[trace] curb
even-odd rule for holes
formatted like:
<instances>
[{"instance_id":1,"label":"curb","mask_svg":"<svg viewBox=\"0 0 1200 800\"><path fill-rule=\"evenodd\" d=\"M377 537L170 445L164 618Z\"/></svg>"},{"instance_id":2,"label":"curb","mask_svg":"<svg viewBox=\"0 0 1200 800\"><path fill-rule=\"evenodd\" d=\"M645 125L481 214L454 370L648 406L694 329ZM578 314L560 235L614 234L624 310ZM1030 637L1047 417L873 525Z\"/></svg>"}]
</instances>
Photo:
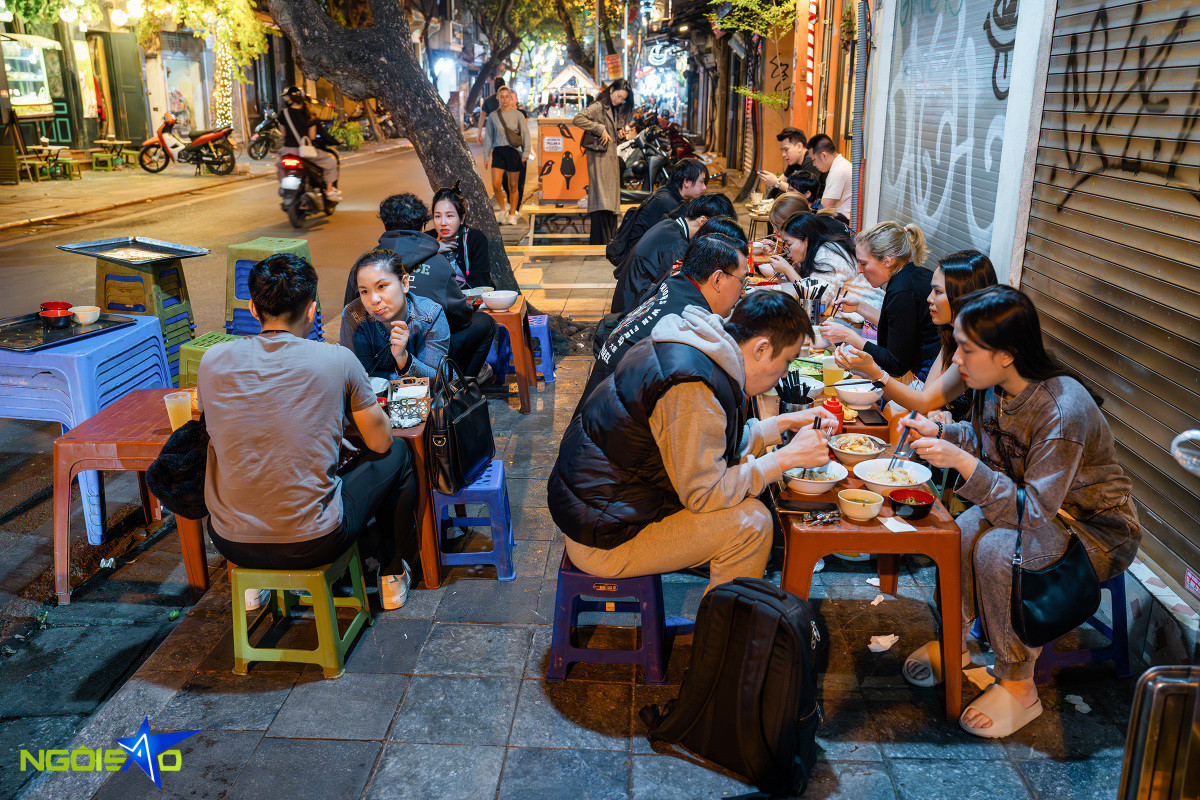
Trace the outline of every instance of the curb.
<instances>
[{"instance_id":1,"label":"curb","mask_svg":"<svg viewBox=\"0 0 1200 800\"><path fill-rule=\"evenodd\" d=\"M243 175L222 180L202 186L147 196L117 203L87 208L82 210L70 211L33 218L0 223L0 231L28 225L37 224L110 210L179 196L229 185L240 182L275 176L271 171L255 175ZM413 149L412 144L398 144L362 153L356 153L344 161L352 161L361 156L384 154Z\"/></svg>"}]
</instances>

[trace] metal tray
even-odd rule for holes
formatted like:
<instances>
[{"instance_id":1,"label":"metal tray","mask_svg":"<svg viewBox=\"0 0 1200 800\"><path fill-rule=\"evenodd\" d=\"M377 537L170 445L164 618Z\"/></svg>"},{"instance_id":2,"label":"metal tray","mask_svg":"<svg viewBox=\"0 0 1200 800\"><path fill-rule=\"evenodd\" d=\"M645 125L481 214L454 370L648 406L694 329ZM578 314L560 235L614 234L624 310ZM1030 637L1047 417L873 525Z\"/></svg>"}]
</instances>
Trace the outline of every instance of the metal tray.
<instances>
[{"instance_id":1,"label":"metal tray","mask_svg":"<svg viewBox=\"0 0 1200 800\"><path fill-rule=\"evenodd\" d=\"M77 254L99 258L114 263L136 268L168 261L210 254L208 249L187 246L145 237L129 236L60 245L56 246L61 250ZM135 246L162 254L160 258L133 261L104 255L106 251L129 246Z\"/></svg>"},{"instance_id":2,"label":"metal tray","mask_svg":"<svg viewBox=\"0 0 1200 800\"><path fill-rule=\"evenodd\" d=\"M135 318L102 313L96 323L85 325L75 323L65 328L57 329L46 328L39 317L38 313L0 319L0 349L16 352L31 352L63 344L134 324Z\"/></svg>"}]
</instances>

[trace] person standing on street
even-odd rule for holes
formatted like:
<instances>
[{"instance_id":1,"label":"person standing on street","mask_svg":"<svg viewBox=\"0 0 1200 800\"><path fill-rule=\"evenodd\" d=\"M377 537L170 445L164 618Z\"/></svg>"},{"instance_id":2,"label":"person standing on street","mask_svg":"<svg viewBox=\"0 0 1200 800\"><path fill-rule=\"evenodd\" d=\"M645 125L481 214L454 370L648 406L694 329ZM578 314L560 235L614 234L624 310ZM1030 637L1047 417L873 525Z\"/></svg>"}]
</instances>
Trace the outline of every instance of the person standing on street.
<instances>
[{"instance_id":1,"label":"person standing on street","mask_svg":"<svg viewBox=\"0 0 1200 800\"><path fill-rule=\"evenodd\" d=\"M525 117L517 108L517 97L511 89L504 87L498 93L500 104L498 110L488 116L484 129L485 167L491 166L494 196L501 204L496 217L500 223L517 224L521 221L519 211L521 199L519 189L519 180L529 148L530 138ZM510 211L506 214L504 210L504 197L505 181L507 185Z\"/></svg>"},{"instance_id":2,"label":"person standing on street","mask_svg":"<svg viewBox=\"0 0 1200 800\"><path fill-rule=\"evenodd\" d=\"M605 148L602 152L590 149L586 153L589 184L587 206L590 216L590 244L607 244L615 235L617 215L620 209L621 171L616 145L619 130L627 124L632 115L633 95L629 81L619 78L610 83L586 109L575 116L572 124L597 137L599 145Z\"/></svg>"}]
</instances>

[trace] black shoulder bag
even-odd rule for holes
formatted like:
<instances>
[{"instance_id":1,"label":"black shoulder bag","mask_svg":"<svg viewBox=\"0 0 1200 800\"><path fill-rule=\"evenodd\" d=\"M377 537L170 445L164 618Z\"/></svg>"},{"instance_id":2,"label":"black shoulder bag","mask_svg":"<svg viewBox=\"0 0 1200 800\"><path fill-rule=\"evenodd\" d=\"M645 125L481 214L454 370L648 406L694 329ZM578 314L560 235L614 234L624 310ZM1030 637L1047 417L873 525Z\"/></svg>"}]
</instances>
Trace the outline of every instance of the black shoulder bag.
<instances>
[{"instance_id":1,"label":"black shoulder bag","mask_svg":"<svg viewBox=\"0 0 1200 800\"><path fill-rule=\"evenodd\" d=\"M424 434L428 456L428 473L432 488L443 495L455 495L471 482L492 461L495 451L488 406L474 378L465 377L451 359L443 357L430 384L431 403Z\"/></svg>"},{"instance_id":2,"label":"black shoulder bag","mask_svg":"<svg viewBox=\"0 0 1200 800\"><path fill-rule=\"evenodd\" d=\"M169 511L189 519L200 519L208 515L204 494L208 449L210 441L203 414L198 420L190 420L173 432L164 445L159 455L146 470L146 481L150 490Z\"/></svg>"},{"instance_id":3,"label":"black shoulder bag","mask_svg":"<svg viewBox=\"0 0 1200 800\"><path fill-rule=\"evenodd\" d=\"M1022 545L1025 492L1024 481L1016 479L999 427L997 414L997 447L1004 461L1007 474L1017 483L1017 537L1012 562L1011 616L1013 628L1019 639L1029 647L1040 647L1053 641L1086 622L1099 607L1101 598L1099 581L1086 549L1076 532L1070 529L1066 550L1058 560L1040 569L1027 569L1022 566ZM979 413L973 418L981 454L983 443L979 427Z\"/></svg>"}]
</instances>

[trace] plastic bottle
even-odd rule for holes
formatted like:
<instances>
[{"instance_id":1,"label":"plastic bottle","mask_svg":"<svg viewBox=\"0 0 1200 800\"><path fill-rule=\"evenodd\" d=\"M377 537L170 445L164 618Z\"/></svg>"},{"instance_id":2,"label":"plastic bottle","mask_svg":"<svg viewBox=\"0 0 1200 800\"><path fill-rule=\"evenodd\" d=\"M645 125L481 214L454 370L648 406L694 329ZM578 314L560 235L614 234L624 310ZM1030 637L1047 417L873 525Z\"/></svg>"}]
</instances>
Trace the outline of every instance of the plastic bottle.
<instances>
[{"instance_id":1,"label":"plastic bottle","mask_svg":"<svg viewBox=\"0 0 1200 800\"><path fill-rule=\"evenodd\" d=\"M830 396L823 402L822 406L836 417L838 422L835 435L842 433L844 422L844 410L842 404L836 396Z\"/></svg>"}]
</instances>

